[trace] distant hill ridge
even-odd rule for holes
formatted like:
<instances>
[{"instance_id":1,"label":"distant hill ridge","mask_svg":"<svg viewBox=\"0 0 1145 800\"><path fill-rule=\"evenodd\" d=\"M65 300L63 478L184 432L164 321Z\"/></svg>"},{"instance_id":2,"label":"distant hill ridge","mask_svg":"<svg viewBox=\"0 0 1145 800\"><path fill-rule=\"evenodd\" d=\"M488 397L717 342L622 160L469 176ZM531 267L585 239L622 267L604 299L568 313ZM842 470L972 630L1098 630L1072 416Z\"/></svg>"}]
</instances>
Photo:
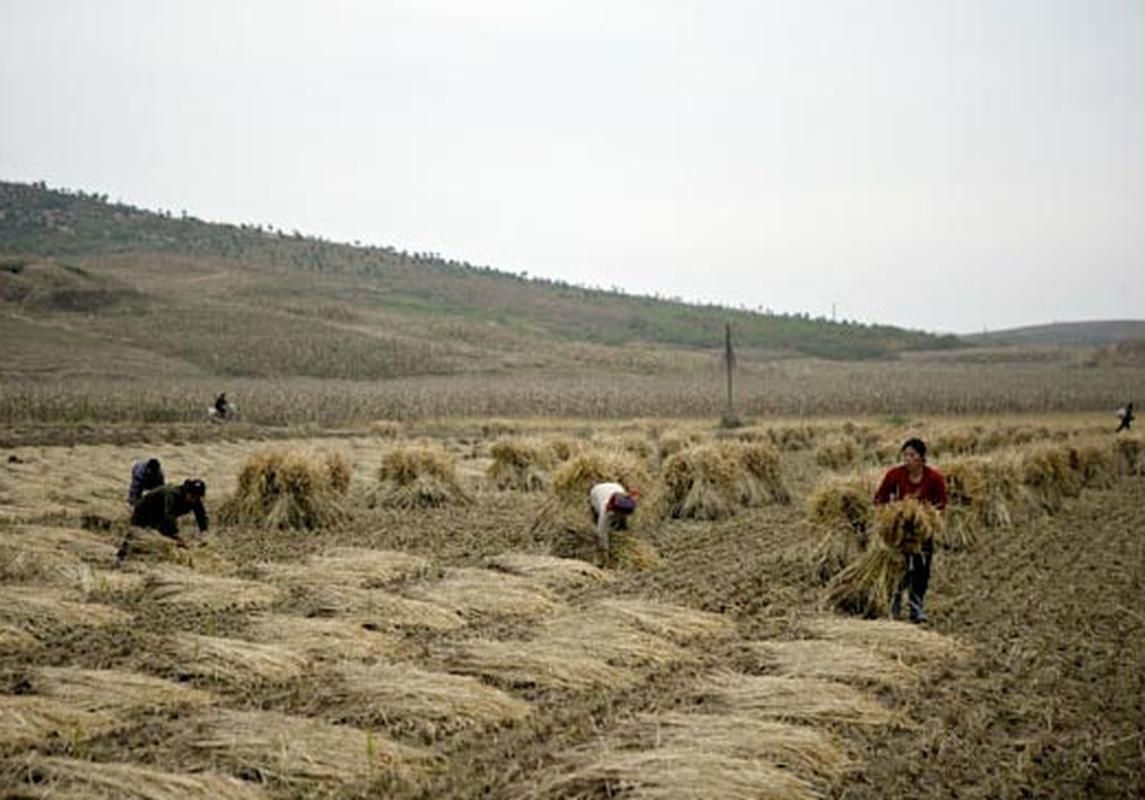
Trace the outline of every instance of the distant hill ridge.
<instances>
[{"instance_id":1,"label":"distant hill ridge","mask_svg":"<svg viewBox=\"0 0 1145 800\"><path fill-rule=\"evenodd\" d=\"M967 335L961 337L971 343L989 345L1001 345L1031 347L1096 347L1131 340L1145 340L1145 320L1110 320L1055 323Z\"/></svg>"},{"instance_id":2,"label":"distant hill ridge","mask_svg":"<svg viewBox=\"0 0 1145 800\"><path fill-rule=\"evenodd\" d=\"M112 347L148 352L204 374L369 379L435 374L594 369L650 371L685 365L689 353L718 353L728 324L740 354L762 357L808 356L840 360L895 358L903 352L965 348L962 338L883 326L687 303L526 277L427 254L407 253L386 247L353 245L251 225L215 223L109 202L105 195L50 189L44 185L0 182L0 306L10 348L49 339L72 352L85 346L109 355Z\"/></svg>"}]
</instances>

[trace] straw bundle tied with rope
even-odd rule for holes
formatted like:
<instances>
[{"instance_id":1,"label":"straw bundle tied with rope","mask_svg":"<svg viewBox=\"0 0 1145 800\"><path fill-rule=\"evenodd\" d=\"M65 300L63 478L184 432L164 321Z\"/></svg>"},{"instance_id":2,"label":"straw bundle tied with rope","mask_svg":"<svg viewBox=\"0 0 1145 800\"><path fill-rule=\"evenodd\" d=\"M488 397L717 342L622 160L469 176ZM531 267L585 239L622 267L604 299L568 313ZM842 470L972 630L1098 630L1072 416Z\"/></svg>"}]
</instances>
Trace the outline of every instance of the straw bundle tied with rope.
<instances>
[{"instance_id":1,"label":"straw bundle tied with rope","mask_svg":"<svg viewBox=\"0 0 1145 800\"><path fill-rule=\"evenodd\" d=\"M168 565L149 567L146 574L145 591L149 601L163 605L196 606L215 609L249 608L269 605L277 601L283 593L281 589L262 582L223 576L205 574L181 567Z\"/></svg>"},{"instance_id":2,"label":"straw bundle tied with rope","mask_svg":"<svg viewBox=\"0 0 1145 800\"><path fill-rule=\"evenodd\" d=\"M589 501L590 490L598 483L616 482L630 491L639 491L639 508L628 520L629 530L613 531L611 539L611 555L615 568L648 569L658 565L659 557L652 545L637 533L644 520L658 518L660 499L646 462L628 452L595 449L578 453L555 471L548 495L541 505L530 529L532 537L549 543L553 555L592 562L598 554L594 518Z\"/></svg>"},{"instance_id":3,"label":"straw bundle tied with rope","mask_svg":"<svg viewBox=\"0 0 1145 800\"><path fill-rule=\"evenodd\" d=\"M874 684L890 687L917 684L919 673L898 660L874 653L869 649L854 645L824 640L804 639L802 640L760 641L747 643L745 648L758 657L761 666L773 670L780 676L823 679L863 685Z\"/></svg>"},{"instance_id":4,"label":"straw bundle tied with rope","mask_svg":"<svg viewBox=\"0 0 1145 800\"><path fill-rule=\"evenodd\" d=\"M255 774L288 782L314 782L326 784L343 784L384 774L407 775L421 772L433 759L427 751L394 742L382 734L353 727L272 712L247 712L216 709L188 720L187 728L173 735L178 744L203 752L241 774Z\"/></svg>"},{"instance_id":5,"label":"straw bundle tied with rope","mask_svg":"<svg viewBox=\"0 0 1145 800\"><path fill-rule=\"evenodd\" d=\"M490 453L493 462L488 469L488 477L493 481L497 488L502 490L543 491L548 487L549 479L548 474L557 459L550 445L545 440L504 437L491 444Z\"/></svg>"},{"instance_id":6,"label":"straw bundle tied with rope","mask_svg":"<svg viewBox=\"0 0 1145 800\"><path fill-rule=\"evenodd\" d=\"M1032 510L1055 514L1062 510L1066 498L1078 497L1082 487L1082 481L1071 464L1070 451L1068 447L1052 444L1044 444L1023 451L1021 464L1022 484L1029 497L1029 504Z\"/></svg>"},{"instance_id":7,"label":"straw bundle tied with rope","mask_svg":"<svg viewBox=\"0 0 1145 800\"><path fill-rule=\"evenodd\" d=\"M694 688L696 698L710 703L718 711L758 717L806 722L833 722L872 726L903 723L888 708L869 695L855 688L838 682L811 678L747 675L726 670L719 670L709 675Z\"/></svg>"},{"instance_id":8,"label":"straw bundle tied with rope","mask_svg":"<svg viewBox=\"0 0 1145 800\"><path fill-rule=\"evenodd\" d=\"M1101 489L1109 489L1114 485L1117 475L1116 451L1105 442L1093 441L1081 441L1070 446L1070 462L1084 488Z\"/></svg>"},{"instance_id":9,"label":"straw bundle tied with rope","mask_svg":"<svg viewBox=\"0 0 1145 800\"><path fill-rule=\"evenodd\" d=\"M1133 476L1145 474L1145 440L1138 436L1120 436L1113 443L1117 473L1121 476Z\"/></svg>"},{"instance_id":10,"label":"straw bundle tied with rope","mask_svg":"<svg viewBox=\"0 0 1145 800\"><path fill-rule=\"evenodd\" d=\"M172 773L133 764L97 762L73 758L51 757L36 754L22 758L18 763L20 776L23 783L15 796L51 800L263 800L266 796L259 786L236 778L208 773Z\"/></svg>"},{"instance_id":11,"label":"straw bundle tied with rope","mask_svg":"<svg viewBox=\"0 0 1145 800\"><path fill-rule=\"evenodd\" d=\"M473 728L483 728L524 719L533 711L530 704L472 677L424 670L409 664L377 663L372 664L340 663L335 671L340 686L359 713L384 715L388 727L412 726L435 737Z\"/></svg>"},{"instance_id":12,"label":"straw bundle tied with rope","mask_svg":"<svg viewBox=\"0 0 1145 800\"><path fill-rule=\"evenodd\" d=\"M244 640L185 633L179 633L165 639L163 649L173 660L177 674L190 677L203 677L239 686L246 686L253 682L281 683L301 677L311 669L312 659L303 653L280 644L258 644Z\"/></svg>"},{"instance_id":13,"label":"straw bundle tied with rope","mask_svg":"<svg viewBox=\"0 0 1145 800\"><path fill-rule=\"evenodd\" d=\"M594 687L620 687L634 685L638 679L635 673L627 669L609 664L603 659L568 651L562 642L552 643L540 640L522 641L507 641L487 639L473 639L457 643L444 654L444 661L449 671L479 676L510 686L568 689L586 689Z\"/></svg>"},{"instance_id":14,"label":"straw bundle tied with rope","mask_svg":"<svg viewBox=\"0 0 1145 800\"><path fill-rule=\"evenodd\" d=\"M345 495L350 483L350 468L345 456L335 451L324 455L277 448L267 448L256 453L246 460L240 469L234 493L224 501L219 510L219 519L230 525L245 525L269 530L326 528L344 523L348 516L344 506Z\"/></svg>"},{"instance_id":15,"label":"straw bundle tied with rope","mask_svg":"<svg viewBox=\"0 0 1145 800\"><path fill-rule=\"evenodd\" d=\"M491 567L536 580L554 590L578 589L611 581L615 578L611 573L579 559L565 558L549 555L508 552L486 558L486 563Z\"/></svg>"},{"instance_id":16,"label":"straw bundle tied with rope","mask_svg":"<svg viewBox=\"0 0 1145 800\"><path fill-rule=\"evenodd\" d=\"M768 444L759 442L719 441L684 449L669 457L664 463L663 478L666 488L666 512L670 517L715 520L734 515L740 508L756 506L766 502L785 503L790 502L790 496L782 480L778 450Z\"/></svg>"},{"instance_id":17,"label":"straw bundle tied with rope","mask_svg":"<svg viewBox=\"0 0 1145 800\"><path fill-rule=\"evenodd\" d=\"M1011 510L1020 499L1020 478L1016 463L1012 458L998 457L977 457L950 461L945 464L944 471L948 489L948 506L944 515L946 524L939 543L951 549L970 549L977 545L983 531L1009 527L1013 524Z\"/></svg>"},{"instance_id":18,"label":"straw bundle tied with rope","mask_svg":"<svg viewBox=\"0 0 1145 800\"><path fill-rule=\"evenodd\" d=\"M827 589L827 602L833 607L850 613L871 617L885 616L889 611L891 601L906 574L906 553L919 553L925 542L934 539L942 523L939 513L930 505L911 497L876 508L874 529L870 544L861 555L830 580Z\"/></svg>"},{"instance_id":19,"label":"straw bundle tied with rope","mask_svg":"<svg viewBox=\"0 0 1145 800\"><path fill-rule=\"evenodd\" d=\"M410 445L390 450L383 456L378 472L378 485L372 489L368 499L369 505L404 509L429 508L451 505L468 505L473 501L458 479L455 457L441 446Z\"/></svg>"},{"instance_id":20,"label":"straw bundle tied with rope","mask_svg":"<svg viewBox=\"0 0 1145 800\"><path fill-rule=\"evenodd\" d=\"M874 516L874 484L868 475L843 479L832 478L817 484L807 498L807 519L812 531L820 537L811 555L815 573L821 581L830 580L849 564L854 562L866 548Z\"/></svg>"}]
</instances>

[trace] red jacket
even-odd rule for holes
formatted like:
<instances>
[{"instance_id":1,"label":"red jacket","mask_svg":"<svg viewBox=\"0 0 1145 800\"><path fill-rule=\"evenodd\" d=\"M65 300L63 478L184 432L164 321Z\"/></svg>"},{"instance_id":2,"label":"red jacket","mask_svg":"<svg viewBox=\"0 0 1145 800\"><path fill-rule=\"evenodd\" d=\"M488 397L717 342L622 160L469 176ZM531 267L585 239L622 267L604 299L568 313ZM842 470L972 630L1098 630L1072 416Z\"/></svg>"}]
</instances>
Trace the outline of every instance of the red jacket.
<instances>
[{"instance_id":1,"label":"red jacket","mask_svg":"<svg viewBox=\"0 0 1145 800\"><path fill-rule=\"evenodd\" d=\"M945 479L938 471L924 464L922 478L918 484L912 483L905 465L900 465L889 470L884 477L875 495L874 501L877 506L908 497L913 497L929 503L937 509L944 509L947 504L947 489Z\"/></svg>"}]
</instances>

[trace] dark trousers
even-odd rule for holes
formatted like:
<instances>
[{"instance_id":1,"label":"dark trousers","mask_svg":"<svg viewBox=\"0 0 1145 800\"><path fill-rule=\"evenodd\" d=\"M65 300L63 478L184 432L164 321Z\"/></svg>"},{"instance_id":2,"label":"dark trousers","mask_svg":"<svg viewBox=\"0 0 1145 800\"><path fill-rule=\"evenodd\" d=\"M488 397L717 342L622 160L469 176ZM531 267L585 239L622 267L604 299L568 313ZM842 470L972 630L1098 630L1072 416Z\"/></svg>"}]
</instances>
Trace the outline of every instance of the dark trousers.
<instances>
[{"instance_id":1,"label":"dark trousers","mask_svg":"<svg viewBox=\"0 0 1145 800\"><path fill-rule=\"evenodd\" d=\"M924 549L921 553L906 553L906 574L892 601L892 615L898 617L901 612L901 592L906 591L908 595L910 619L916 621L923 617L923 603L929 584L933 554L933 549Z\"/></svg>"}]
</instances>

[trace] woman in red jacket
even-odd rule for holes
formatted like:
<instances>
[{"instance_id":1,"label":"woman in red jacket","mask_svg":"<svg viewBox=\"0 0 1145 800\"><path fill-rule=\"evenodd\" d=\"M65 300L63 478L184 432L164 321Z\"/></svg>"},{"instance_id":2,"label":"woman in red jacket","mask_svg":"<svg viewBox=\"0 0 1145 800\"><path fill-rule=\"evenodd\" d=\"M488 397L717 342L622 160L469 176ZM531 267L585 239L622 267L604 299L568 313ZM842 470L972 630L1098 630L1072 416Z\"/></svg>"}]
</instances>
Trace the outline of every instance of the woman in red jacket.
<instances>
[{"instance_id":1,"label":"woman in red jacket","mask_svg":"<svg viewBox=\"0 0 1145 800\"><path fill-rule=\"evenodd\" d=\"M939 472L926 464L926 445L921 439L911 438L904 443L900 452L903 462L886 473L874 497L875 504L880 505L910 497L928 503L938 510L944 510L947 504L947 489L945 480ZM921 553L905 553L907 572L902 585L893 597L891 611L893 616L898 617L901 610L901 595L903 588L908 591L910 621L917 623L927 622L923 610L923 602L928 587L934 550L933 538L923 542Z\"/></svg>"}]
</instances>

